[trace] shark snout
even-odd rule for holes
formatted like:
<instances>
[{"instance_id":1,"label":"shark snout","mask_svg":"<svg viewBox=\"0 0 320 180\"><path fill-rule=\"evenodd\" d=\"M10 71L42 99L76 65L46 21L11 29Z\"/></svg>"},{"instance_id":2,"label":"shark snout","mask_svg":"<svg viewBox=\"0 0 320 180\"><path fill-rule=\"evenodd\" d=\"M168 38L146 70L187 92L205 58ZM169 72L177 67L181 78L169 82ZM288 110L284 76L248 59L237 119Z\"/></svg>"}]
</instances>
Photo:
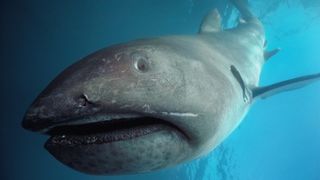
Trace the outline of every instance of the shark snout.
<instances>
[{"instance_id":1,"label":"shark snout","mask_svg":"<svg viewBox=\"0 0 320 180\"><path fill-rule=\"evenodd\" d=\"M33 131L40 131L40 132L48 130L49 128L59 124L68 122L80 116L85 116L92 113L98 109L96 104L88 100L87 94L79 93L75 95L68 95L60 93L58 94L48 95L46 96L38 97L33 104L29 107L24 116L22 123L22 127L28 130Z\"/></svg>"}]
</instances>

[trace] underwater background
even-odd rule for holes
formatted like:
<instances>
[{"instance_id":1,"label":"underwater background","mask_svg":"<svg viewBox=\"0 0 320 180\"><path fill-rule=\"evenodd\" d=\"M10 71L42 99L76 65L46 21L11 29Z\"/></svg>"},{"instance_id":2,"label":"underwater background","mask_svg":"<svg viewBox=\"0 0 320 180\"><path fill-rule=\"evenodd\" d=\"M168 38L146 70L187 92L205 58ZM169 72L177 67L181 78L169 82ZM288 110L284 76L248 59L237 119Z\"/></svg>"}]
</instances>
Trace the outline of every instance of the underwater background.
<instances>
[{"instance_id":1,"label":"underwater background","mask_svg":"<svg viewBox=\"0 0 320 180\"><path fill-rule=\"evenodd\" d=\"M60 1L39 0L9 0L1 2L1 44L0 75L1 81L0 153L1 159L0 180L48 180L65 179L90 180L164 179L257 180L320 180L320 82L299 90L281 94L264 100L257 101L241 124L219 147L203 158L172 168L144 174L120 176L95 176L83 174L66 167L56 160L42 147L47 136L29 132L21 128L21 120L27 108L35 98L58 73L76 61L94 51L113 44L141 38L175 34L193 34L197 33L201 20L209 10L216 7L225 19L224 27L234 26L237 14L227 0L77 0ZM251 0L250 5L252 10L262 21L265 26L269 49L279 47L283 50L267 62L261 76L261 86L298 76L320 72L320 0Z\"/></svg>"}]
</instances>

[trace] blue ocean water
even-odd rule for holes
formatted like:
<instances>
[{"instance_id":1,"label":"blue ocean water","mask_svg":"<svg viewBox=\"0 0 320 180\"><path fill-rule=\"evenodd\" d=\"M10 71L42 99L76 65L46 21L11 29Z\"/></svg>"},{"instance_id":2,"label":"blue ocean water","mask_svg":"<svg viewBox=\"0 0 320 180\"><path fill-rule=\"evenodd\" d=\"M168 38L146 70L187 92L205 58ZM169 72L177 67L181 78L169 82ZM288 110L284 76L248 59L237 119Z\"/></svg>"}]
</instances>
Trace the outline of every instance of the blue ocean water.
<instances>
[{"instance_id":1,"label":"blue ocean water","mask_svg":"<svg viewBox=\"0 0 320 180\"><path fill-rule=\"evenodd\" d=\"M151 173L125 176L95 176L79 173L63 165L52 157L43 147L46 136L28 132L21 128L20 124L24 113L32 101L53 78L65 68L87 54L109 45L139 38L151 37L172 34L193 34L197 32L202 18L211 8L217 7L227 17L235 17L236 13L224 8L228 2L223 0L108 0L86 1L12 0L1 1L1 77L1 116L0 120L1 156L1 167L0 178L4 180L73 179L81 180L88 179L106 179L110 180L131 179L192 179L237 180L301 180L320 180L320 83L313 84L303 89L278 95L256 103L242 123L218 148L205 157L180 166ZM265 25L269 48L281 47L282 51L265 65L261 78L261 86L290 78L320 71L320 0L258 0L250 2L253 10L261 19ZM230 25L234 24L231 20L223 23Z\"/></svg>"}]
</instances>

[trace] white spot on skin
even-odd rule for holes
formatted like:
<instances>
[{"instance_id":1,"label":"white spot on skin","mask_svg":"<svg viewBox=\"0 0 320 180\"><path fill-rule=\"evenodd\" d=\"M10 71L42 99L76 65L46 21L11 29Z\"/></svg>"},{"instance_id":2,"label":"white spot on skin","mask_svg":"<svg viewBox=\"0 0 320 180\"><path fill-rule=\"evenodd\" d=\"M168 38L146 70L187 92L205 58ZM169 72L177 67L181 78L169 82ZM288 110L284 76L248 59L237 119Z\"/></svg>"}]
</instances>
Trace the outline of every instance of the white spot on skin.
<instances>
[{"instance_id":1,"label":"white spot on skin","mask_svg":"<svg viewBox=\"0 0 320 180\"><path fill-rule=\"evenodd\" d=\"M135 86L135 83L130 83L129 87L132 88L136 87Z\"/></svg>"},{"instance_id":2,"label":"white spot on skin","mask_svg":"<svg viewBox=\"0 0 320 180\"><path fill-rule=\"evenodd\" d=\"M198 117L198 114L192 113L190 113L186 112L188 113L173 112L162 112L163 115L177 116L182 117Z\"/></svg>"},{"instance_id":3,"label":"white spot on skin","mask_svg":"<svg viewBox=\"0 0 320 180\"><path fill-rule=\"evenodd\" d=\"M112 99L111 103L113 104L117 102L115 99Z\"/></svg>"},{"instance_id":4,"label":"white spot on skin","mask_svg":"<svg viewBox=\"0 0 320 180\"><path fill-rule=\"evenodd\" d=\"M113 90L112 93L113 91L113 95L117 95L119 92L119 90Z\"/></svg>"}]
</instances>

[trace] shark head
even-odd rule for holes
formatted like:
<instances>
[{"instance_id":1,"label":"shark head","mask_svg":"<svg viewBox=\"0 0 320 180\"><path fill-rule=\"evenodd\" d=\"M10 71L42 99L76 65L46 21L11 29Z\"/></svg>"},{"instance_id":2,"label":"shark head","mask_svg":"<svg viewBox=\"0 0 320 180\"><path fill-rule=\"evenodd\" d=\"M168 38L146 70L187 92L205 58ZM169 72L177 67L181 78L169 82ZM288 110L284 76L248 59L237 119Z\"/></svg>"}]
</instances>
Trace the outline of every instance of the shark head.
<instances>
[{"instance_id":1,"label":"shark head","mask_svg":"<svg viewBox=\"0 0 320 180\"><path fill-rule=\"evenodd\" d=\"M145 172L172 166L188 160L193 159L207 151L210 138L214 132L212 121L204 117L201 111L204 109L202 100L196 101L189 96L192 89L188 88L185 78L186 74L181 69L182 65L173 60L175 55L168 53L170 49L136 45L119 45L101 50L72 65L55 78L36 99L27 111L22 124L25 129L47 134L51 136L45 144L45 148L58 160L70 167L79 171L91 174L119 174ZM193 93L193 98L197 98L198 93Z\"/></svg>"}]
</instances>

